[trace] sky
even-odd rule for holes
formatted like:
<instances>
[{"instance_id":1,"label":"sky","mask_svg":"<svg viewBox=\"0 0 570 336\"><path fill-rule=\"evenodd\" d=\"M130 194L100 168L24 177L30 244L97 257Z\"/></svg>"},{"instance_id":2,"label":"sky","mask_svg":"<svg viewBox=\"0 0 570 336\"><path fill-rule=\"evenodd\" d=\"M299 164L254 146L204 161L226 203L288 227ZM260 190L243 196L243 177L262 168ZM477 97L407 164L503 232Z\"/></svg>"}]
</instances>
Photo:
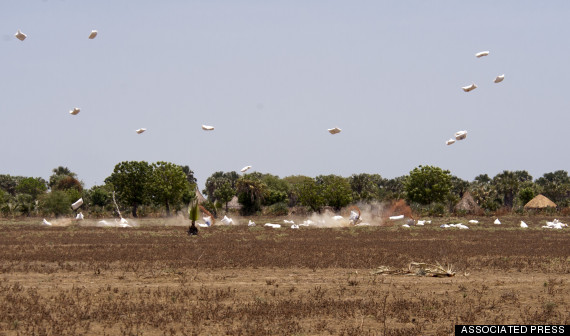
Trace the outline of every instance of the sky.
<instances>
[{"instance_id":1,"label":"sky","mask_svg":"<svg viewBox=\"0 0 570 336\"><path fill-rule=\"evenodd\" d=\"M237 171L249 164L252 170L277 176L379 174L388 179L404 175L419 165L435 165L471 182L479 173L493 176L505 170L526 170L535 178L560 169L569 170L568 137L570 123L568 91L570 43L570 1L408 1L190 0L138 1L91 0L1 0L0 11L0 174L49 178L54 167L67 166L89 187L102 184L121 161L170 162L191 167L200 187L216 171ZM447 147L444 143L459 130L468 130L467 138ZM13 36L18 29L29 36L22 42ZM460 88L473 83L479 87L467 94ZM489 49L490 55L477 59L475 53ZM493 84L495 76L505 74L503 83ZM341 127L342 133L331 135L326 130ZM92 29L99 31L96 39L87 39ZM214 131L202 131L202 124L214 126ZM82 109L78 115L68 114L75 107ZM138 128L148 129L137 135Z\"/></svg>"}]
</instances>

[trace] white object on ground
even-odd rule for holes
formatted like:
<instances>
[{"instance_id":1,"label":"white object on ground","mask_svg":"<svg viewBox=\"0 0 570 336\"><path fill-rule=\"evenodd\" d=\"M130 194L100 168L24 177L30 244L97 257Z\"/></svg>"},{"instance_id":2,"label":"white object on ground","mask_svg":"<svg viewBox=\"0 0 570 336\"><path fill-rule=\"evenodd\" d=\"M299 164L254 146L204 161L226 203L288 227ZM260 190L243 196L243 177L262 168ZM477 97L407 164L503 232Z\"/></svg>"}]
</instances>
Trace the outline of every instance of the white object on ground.
<instances>
[{"instance_id":1,"label":"white object on ground","mask_svg":"<svg viewBox=\"0 0 570 336\"><path fill-rule=\"evenodd\" d=\"M504 73L503 75L500 75L495 78L494 83L499 83L503 81L505 77Z\"/></svg>"},{"instance_id":2,"label":"white object on ground","mask_svg":"<svg viewBox=\"0 0 570 336\"><path fill-rule=\"evenodd\" d=\"M477 224L480 222L477 220L469 220L468 223L471 224Z\"/></svg>"},{"instance_id":3,"label":"white object on ground","mask_svg":"<svg viewBox=\"0 0 570 336\"><path fill-rule=\"evenodd\" d=\"M76 218L74 219L79 220L83 220L84 218L84 214L83 216L82 212L79 212L76 216Z\"/></svg>"},{"instance_id":4,"label":"white object on ground","mask_svg":"<svg viewBox=\"0 0 570 336\"><path fill-rule=\"evenodd\" d=\"M279 224L265 223L264 226L267 227L277 228L281 228L281 225Z\"/></svg>"},{"instance_id":5,"label":"white object on ground","mask_svg":"<svg viewBox=\"0 0 570 336\"><path fill-rule=\"evenodd\" d=\"M410 225L406 224L403 224L402 227L406 228L410 228Z\"/></svg>"},{"instance_id":6,"label":"white object on ground","mask_svg":"<svg viewBox=\"0 0 570 336\"><path fill-rule=\"evenodd\" d=\"M521 221L520 226L522 228L528 228L528 225L523 221Z\"/></svg>"},{"instance_id":7,"label":"white object on ground","mask_svg":"<svg viewBox=\"0 0 570 336\"><path fill-rule=\"evenodd\" d=\"M469 92L477 88L477 85L473 83L471 85L462 87L462 88L464 91L465 92Z\"/></svg>"},{"instance_id":8,"label":"white object on ground","mask_svg":"<svg viewBox=\"0 0 570 336\"><path fill-rule=\"evenodd\" d=\"M370 226L370 224L368 223L359 223L354 226Z\"/></svg>"},{"instance_id":9,"label":"white object on ground","mask_svg":"<svg viewBox=\"0 0 570 336\"><path fill-rule=\"evenodd\" d=\"M458 223L460 224L456 224L455 227L461 229L469 229L469 227L466 227L468 226L461 224L463 223Z\"/></svg>"},{"instance_id":10,"label":"white object on ground","mask_svg":"<svg viewBox=\"0 0 570 336\"><path fill-rule=\"evenodd\" d=\"M137 129L136 132L138 134L140 134L146 131L146 128L139 128L141 129Z\"/></svg>"},{"instance_id":11,"label":"white object on ground","mask_svg":"<svg viewBox=\"0 0 570 336\"><path fill-rule=\"evenodd\" d=\"M440 224L440 228L448 228L451 226L447 224L442 224L441 226Z\"/></svg>"},{"instance_id":12,"label":"white object on ground","mask_svg":"<svg viewBox=\"0 0 570 336\"><path fill-rule=\"evenodd\" d=\"M501 223L499 219L497 218L494 222L494 224L500 225Z\"/></svg>"},{"instance_id":13,"label":"white object on ground","mask_svg":"<svg viewBox=\"0 0 570 336\"><path fill-rule=\"evenodd\" d=\"M251 226L256 226L255 221L254 223L251 219L250 221L249 219L248 226L253 227Z\"/></svg>"},{"instance_id":14,"label":"white object on ground","mask_svg":"<svg viewBox=\"0 0 570 336\"><path fill-rule=\"evenodd\" d=\"M68 112L72 115L76 115L80 112L80 108L76 108L78 107L75 108L72 110Z\"/></svg>"},{"instance_id":15,"label":"white object on ground","mask_svg":"<svg viewBox=\"0 0 570 336\"><path fill-rule=\"evenodd\" d=\"M244 167L239 171L244 172L245 172L253 167L251 166L246 166Z\"/></svg>"},{"instance_id":16,"label":"white object on ground","mask_svg":"<svg viewBox=\"0 0 570 336\"><path fill-rule=\"evenodd\" d=\"M94 39L97 35L98 34L97 30L92 30L89 36L89 39Z\"/></svg>"},{"instance_id":17,"label":"white object on ground","mask_svg":"<svg viewBox=\"0 0 570 336\"><path fill-rule=\"evenodd\" d=\"M44 225L51 226L53 225L44 218L42 224Z\"/></svg>"},{"instance_id":18,"label":"white object on ground","mask_svg":"<svg viewBox=\"0 0 570 336\"><path fill-rule=\"evenodd\" d=\"M450 139L446 141L446 145L451 145L455 143L457 141L454 139L450 138Z\"/></svg>"},{"instance_id":19,"label":"white object on ground","mask_svg":"<svg viewBox=\"0 0 570 336\"><path fill-rule=\"evenodd\" d=\"M76 201L76 202L71 205L72 209L75 210L79 208L83 203L83 199L81 198Z\"/></svg>"},{"instance_id":20,"label":"white object on ground","mask_svg":"<svg viewBox=\"0 0 570 336\"><path fill-rule=\"evenodd\" d=\"M335 127L335 128L328 129L328 132L332 134L336 134L341 132L342 130L339 128Z\"/></svg>"},{"instance_id":21,"label":"white object on ground","mask_svg":"<svg viewBox=\"0 0 570 336\"><path fill-rule=\"evenodd\" d=\"M398 215L394 216L390 216L389 219L392 220L396 220L403 219L404 217L404 215Z\"/></svg>"},{"instance_id":22,"label":"white object on ground","mask_svg":"<svg viewBox=\"0 0 570 336\"><path fill-rule=\"evenodd\" d=\"M291 229L299 229L299 225L293 224L292 226L291 224Z\"/></svg>"},{"instance_id":23,"label":"white object on ground","mask_svg":"<svg viewBox=\"0 0 570 336\"><path fill-rule=\"evenodd\" d=\"M24 41L26 39L27 35L23 33L18 29L16 34L14 36L20 40L20 41Z\"/></svg>"},{"instance_id":24,"label":"white object on ground","mask_svg":"<svg viewBox=\"0 0 570 336\"><path fill-rule=\"evenodd\" d=\"M478 58L482 58L481 57L489 55L489 51L482 51L477 53L474 55Z\"/></svg>"},{"instance_id":25,"label":"white object on ground","mask_svg":"<svg viewBox=\"0 0 570 336\"><path fill-rule=\"evenodd\" d=\"M287 224L294 224L294 221L292 220L284 220L284 223Z\"/></svg>"},{"instance_id":26,"label":"white object on ground","mask_svg":"<svg viewBox=\"0 0 570 336\"><path fill-rule=\"evenodd\" d=\"M202 124L202 129L208 131L214 130L214 127L213 126L203 125Z\"/></svg>"},{"instance_id":27,"label":"white object on ground","mask_svg":"<svg viewBox=\"0 0 570 336\"><path fill-rule=\"evenodd\" d=\"M225 217L220 221L225 225L229 225L234 223L233 220L233 219L226 217L228 216L223 216Z\"/></svg>"},{"instance_id":28,"label":"white object on ground","mask_svg":"<svg viewBox=\"0 0 570 336\"><path fill-rule=\"evenodd\" d=\"M455 133L455 136L456 140L462 140L466 138L467 136L467 131L465 130L461 131L459 131Z\"/></svg>"},{"instance_id":29,"label":"white object on ground","mask_svg":"<svg viewBox=\"0 0 570 336\"><path fill-rule=\"evenodd\" d=\"M353 210L351 210L349 218L349 220L354 221L358 220L359 218L359 214Z\"/></svg>"},{"instance_id":30,"label":"white object on ground","mask_svg":"<svg viewBox=\"0 0 570 336\"><path fill-rule=\"evenodd\" d=\"M418 220L416 224L418 226L424 226L425 224L425 220Z\"/></svg>"},{"instance_id":31,"label":"white object on ground","mask_svg":"<svg viewBox=\"0 0 570 336\"><path fill-rule=\"evenodd\" d=\"M314 224L314 222L312 220L308 219L309 220L305 220L302 225L307 226Z\"/></svg>"},{"instance_id":32,"label":"white object on ground","mask_svg":"<svg viewBox=\"0 0 570 336\"><path fill-rule=\"evenodd\" d=\"M337 216L333 216L332 219L336 221L344 219L342 216L336 215Z\"/></svg>"},{"instance_id":33,"label":"white object on ground","mask_svg":"<svg viewBox=\"0 0 570 336\"><path fill-rule=\"evenodd\" d=\"M212 222L212 220L211 216L206 216L208 217L204 217L203 219L205 223L207 226L211 226Z\"/></svg>"},{"instance_id":34,"label":"white object on ground","mask_svg":"<svg viewBox=\"0 0 570 336\"><path fill-rule=\"evenodd\" d=\"M205 223L198 223L199 228L200 227L204 227L203 228L209 227L209 225Z\"/></svg>"}]
</instances>

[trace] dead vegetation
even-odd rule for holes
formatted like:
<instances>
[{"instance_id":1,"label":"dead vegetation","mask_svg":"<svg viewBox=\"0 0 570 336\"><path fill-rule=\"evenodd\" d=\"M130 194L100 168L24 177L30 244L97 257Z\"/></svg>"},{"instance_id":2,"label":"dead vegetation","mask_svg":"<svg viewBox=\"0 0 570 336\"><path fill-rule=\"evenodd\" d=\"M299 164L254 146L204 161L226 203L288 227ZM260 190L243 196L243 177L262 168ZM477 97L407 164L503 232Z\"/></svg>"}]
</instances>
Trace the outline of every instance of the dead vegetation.
<instances>
[{"instance_id":1,"label":"dead vegetation","mask_svg":"<svg viewBox=\"0 0 570 336\"><path fill-rule=\"evenodd\" d=\"M0 229L0 268L3 280L0 286L0 329L3 335L189 335L215 334L238 335L414 335L418 334L445 335L452 332L454 324L568 324L570 320L567 303L570 298L567 286L570 272L568 231L498 230L447 231L435 229L414 232L382 227L276 230L259 227L212 227L195 237L185 235L184 228L144 226L127 230L116 228L75 227L46 228L26 225L2 225ZM397 276L388 272L374 274L380 265L409 274L426 276Z\"/></svg>"}]
</instances>

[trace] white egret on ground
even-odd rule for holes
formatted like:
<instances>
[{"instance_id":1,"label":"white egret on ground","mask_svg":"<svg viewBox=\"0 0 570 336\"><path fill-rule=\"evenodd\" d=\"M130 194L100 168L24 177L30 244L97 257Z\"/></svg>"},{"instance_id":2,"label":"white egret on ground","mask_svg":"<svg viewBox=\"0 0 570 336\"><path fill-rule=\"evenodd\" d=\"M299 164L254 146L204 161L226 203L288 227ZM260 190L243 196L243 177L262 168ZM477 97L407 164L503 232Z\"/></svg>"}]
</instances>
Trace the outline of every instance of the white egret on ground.
<instances>
[{"instance_id":1,"label":"white egret on ground","mask_svg":"<svg viewBox=\"0 0 570 336\"><path fill-rule=\"evenodd\" d=\"M250 221L249 219L248 226L253 227L251 226L256 226L255 221L254 223L251 219Z\"/></svg>"},{"instance_id":2,"label":"white egret on ground","mask_svg":"<svg viewBox=\"0 0 570 336\"><path fill-rule=\"evenodd\" d=\"M83 216L82 212L79 212L76 216L76 218L74 219L79 220L83 220L84 218L84 214Z\"/></svg>"}]
</instances>

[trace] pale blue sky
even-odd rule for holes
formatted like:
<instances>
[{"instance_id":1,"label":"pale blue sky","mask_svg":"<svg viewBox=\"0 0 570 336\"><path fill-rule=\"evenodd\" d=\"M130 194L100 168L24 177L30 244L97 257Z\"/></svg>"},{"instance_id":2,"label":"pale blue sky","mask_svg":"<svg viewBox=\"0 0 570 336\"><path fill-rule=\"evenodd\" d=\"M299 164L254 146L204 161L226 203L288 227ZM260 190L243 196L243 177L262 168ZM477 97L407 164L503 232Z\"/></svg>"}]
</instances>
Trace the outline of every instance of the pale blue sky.
<instances>
[{"instance_id":1,"label":"pale blue sky","mask_svg":"<svg viewBox=\"0 0 570 336\"><path fill-rule=\"evenodd\" d=\"M1 0L0 13L0 174L49 177L56 166L68 166L88 187L102 183L118 162L130 160L165 161L191 166L201 187L213 172L237 170L252 164L252 170L281 176L301 175L376 173L389 178L404 175L420 164L437 165L468 181L483 172L493 176L503 170L527 170L536 178L547 172L570 168L568 142L570 101L567 92L570 25L570 2L556 1L224 1ZM467 139L447 147L444 142L460 129L469 131ZM19 28L29 37L22 43L13 36ZM473 82L480 87L468 94L460 88ZM504 73L506 78L501 84L493 84L494 77ZM214 132L201 131L201 124L216 126ZM491 55L478 59L474 54L489 49ZM341 127L341 134L330 135L327 128ZM100 32L94 40L87 39L92 28ZM67 112L76 106L82 109L76 117ZM149 129L139 136L134 131L140 127Z\"/></svg>"}]
</instances>

